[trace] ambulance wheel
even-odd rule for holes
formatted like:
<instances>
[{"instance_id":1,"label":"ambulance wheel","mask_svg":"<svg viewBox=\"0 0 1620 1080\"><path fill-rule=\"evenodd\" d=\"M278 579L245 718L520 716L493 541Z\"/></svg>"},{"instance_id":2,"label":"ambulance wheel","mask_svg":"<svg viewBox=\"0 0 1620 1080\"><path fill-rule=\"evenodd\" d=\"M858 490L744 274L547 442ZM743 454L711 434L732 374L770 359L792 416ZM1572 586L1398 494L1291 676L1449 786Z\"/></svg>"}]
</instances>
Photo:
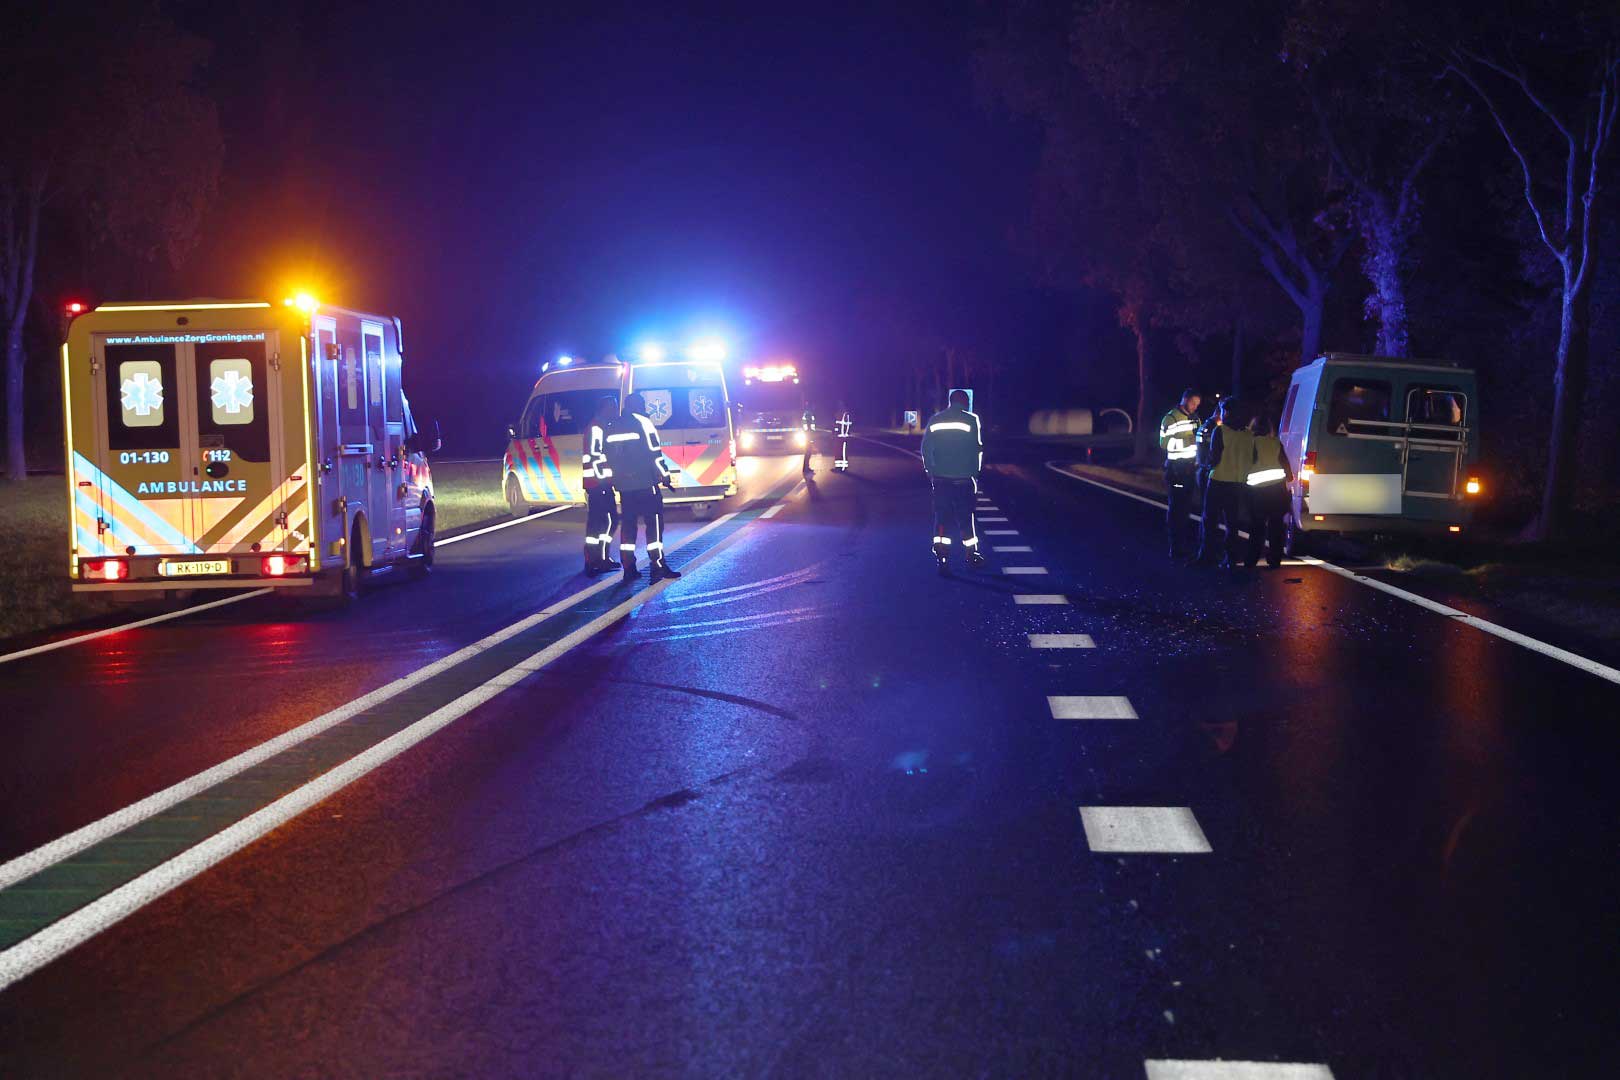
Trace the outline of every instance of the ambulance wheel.
<instances>
[{"instance_id":1,"label":"ambulance wheel","mask_svg":"<svg viewBox=\"0 0 1620 1080\"><path fill-rule=\"evenodd\" d=\"M431 504L425 509L419 531L416 546L409 563L410 570L414 576L422 577L431 573L434 565L435 543L435 512Z\"/></svg>"},{"instance_id":2,"label":"ambulance wheel","mask_svg":"<svg viewBox=\"0 0 1620 1080\"><path fill-rule=\"evenodd\" d=\"M522 488L515 475L509 475L505 485L505 497L510 515L515 518L523 518L529 515L530 507L524 496Z\"/></svg>"},{"instance_id":3,"label":"ambulance wheel","mask_svg":"<svg viewBox=\"0 0 1620 1080\"><path fill-rule=\"evenodd\" d=\"M714 505L711 503L695 503L692 508L692 516L695 521L705 521L711 519L714 515Z\"/></svg>"}]
</instances>

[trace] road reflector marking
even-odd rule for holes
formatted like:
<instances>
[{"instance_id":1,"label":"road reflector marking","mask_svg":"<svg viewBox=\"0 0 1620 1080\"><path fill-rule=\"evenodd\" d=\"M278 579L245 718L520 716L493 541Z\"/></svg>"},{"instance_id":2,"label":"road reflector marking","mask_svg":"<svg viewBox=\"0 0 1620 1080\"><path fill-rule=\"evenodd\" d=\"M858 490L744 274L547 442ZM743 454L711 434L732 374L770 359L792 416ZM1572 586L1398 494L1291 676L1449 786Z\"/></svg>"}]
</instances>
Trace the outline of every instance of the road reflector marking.
<instances>
[{"instance_id":1,"label":"road reflector marking","mask_svg":"<svg viewBox=\"0 0 1620 1080\"><path fill-rule=\"evenodd\" d=\"M1213 850L1189 807L1094 806L1079 808L1088 847L1094 852L1177 854L1209 853Z\"/></svg>"},{"instance_id":2,"label":"road reflector marking","mask_svg":"<svg viewBox=\"0 0 1620 1080\"><path fill-rule=\"evenodd\" d=\"M1093 640L1088 634L1049 633L1027 634L1030 647L1040 649L1087 649L1096 648Z\"/></svg>"},{"instance_id":3,"label":"road reflector marking","mask_svg":"<svg viewBox=\"0 0 1620 1080\"><path fill-rule=\"evenodd\" d=\"M1121 696L1048 696L1049 707L1054 719L1063 720L1134 720L1139 718L1128 698Z\"/></svg>"},{"instance_id":4,"label":"road reflector marking","mask_svg":"<svg viewBox=\"0 0 1620 1080\"><path fill-rule=\"evenodd\" d=\"M1017 536L1019 531L1011 529L988 529L983 531L983 535L990 536Z\"/></svg>"},{"instance_id":5,"label":"road reflector marking","mask_svg":"<svg viewBox=\"0 0 1620 1080\"><path fill-rule=\"evenodd\" d=\"M1023 566L1008 566L1000 568L1003 574L1012 575L1045 575L1049 572L1045 567Z\"/></svg>"},{"instance_id":6,"label":"road reflector marking","mask_svg":"<svg viewBox=\"0 0 1620 1080\"><path fill-rule=\"evenodd\" d=\"M1212 1060L1147 1060L1144 1064L1148 1080L1333 1080L1333 1074L1325 1064L1285 1063Z\"/></svg>"},{"instance_id":7,"label":"road reflector marking","mask_svg":"<svg viewBox=\"0 0 1620 1080\"><path fill-rule=\"evenodd\" d=\"M1015 603L1019 605L1066 605L1070 602L1066 596L1059 594L1032 594L1015 594Z\"/></svg>"},{"instance_id":8,"label":"road reflector marking","mask_svg":"<svg viewBox=\"0 0 1620 1080\"><path fill-rule=\"evenodd\" d=\"M998 546L992 546L992 551L1006 553L1025 553L1032 552L1032 547L1024 545L1002 545Z\"/></svg>"}]
</instances>

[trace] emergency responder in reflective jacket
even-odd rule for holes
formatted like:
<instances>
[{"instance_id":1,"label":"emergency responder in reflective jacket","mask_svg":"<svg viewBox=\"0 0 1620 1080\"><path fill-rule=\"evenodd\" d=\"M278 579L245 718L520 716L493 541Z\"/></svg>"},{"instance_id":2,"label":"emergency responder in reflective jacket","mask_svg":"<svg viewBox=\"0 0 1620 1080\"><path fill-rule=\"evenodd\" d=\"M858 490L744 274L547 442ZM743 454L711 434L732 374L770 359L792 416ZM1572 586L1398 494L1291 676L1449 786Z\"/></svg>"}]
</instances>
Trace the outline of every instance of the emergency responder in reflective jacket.
<instances>
[{"instance_id":1,"label":"emergency responder in reflective jacket","mask_svg":"<svg viewBox=\"0 0 1620 1080\"><path fill-rule=\"evenodd\" d=\"M804 476L814 475L814 470L811 465L812 456L814 451L814 431L815 419L810 402L805 400L801 421L801 428L805 441L801 471Z\"/></svg>"},{"instance_id":2,"label":"emergency responder in reflective jacket","mask_svg":"<svg viewBox=\"0 0 1620 1080\"><path fill-rule=\"evenodd\" d=\"M622 515L620 554L624 579L629 582L637 576L637 544L638 522L645 521L652 581L682 576L667 566L664 554L661 486L674 488L662 453L655 426L645 413L645 402L641 394L633 393L625 398L622 414L607 427L604 443L608 466L612 471L612 484L620 492Z\"/></svg>"},{"instance_id":3,"label":"emergency responder in reflective jacket","mask_svg":"<svg viewBox=\"0 0 1620 1080\"><path fill-rule=\"evenodd\" d=\"M1198 562L1207 565L1215 561L1217 543L1225 543L1219 566L1229 570L1237 570L1242 558L1240 520L1246 500L1244 494L1246 483L1254 462L1254 440L1243 421L1240 403L1229 398L1220 406L1220 421L1211 440L1210 459L1211 471L1204 501L1200 548ZM1224 526L1224 539L1218 539L1218 532Z\"/></svg>"},{"instance_id":4,"label":"emergency responder in reflective jacket","mask_svg":"<svg viewBox=\"0 0 1620 1080\"><path fill-rule=\"evenodd\" d=\"M1254 459L1246 483L1249 506L1249 538L1246 565L1251 568L1256 567L1264 547L1268 548L1267 561L1271 568L1280 567L1283 558L1284 518L1289 506L1289 484L1291 472L1282 444L1269 417L1264 415L1255 417L1251 427L1254 437Z\"/></svg>"},{"instance_id":5,"label":"emergency responder in reflective jacket","mask_svg":"<svg viewBox=\"0 0 1620 1080\"><path fill-rule=\"evenodd\" d=\"M610 556L613 529L619 518L612 485L613 472L608 464L605 448L606 430L618 413L617 401L612 397L605 396L599 401L587 428L582 465L582 482L586 497L585 572L591 576L619 568L621 564Z\"/></svg>"},{"instance_id":6,"label":"emergency responder in reflective jacket","mask_svg":"<svg viewBox=\"0 0 1620 1080\"><path fill-rule=\"evenodd\" d=\"M848 444L853 421L847 409L841 403L837 411L839 417L835 422L836 433L839 441L839 452L834 464L835 471L847 472L849 468Z\"/></svg>"},{"instance_id":7,"label":"emergency responder in reflective jacket","mask_svg":"<svg viewBox=\"0 0 1620 1080\"><path fill-rule=\"evenodd\" d=\"M941 574L947 573L947 558L953 542L960 541L971 565L980 566L984 564L974 519L974 499L983 462L983 445L979 418L968 410L969 398L964 390L951 391L948 409L931 416L925 428L922 449L924 467L931 480L935 521L934 554Z\"/></svg>"},{"instance_id":8,"label":"emergency responder in reflective jacket","mask_svg":"<svg viewBox=\"0 0 1620 1080\"><path fill-rule=\"evenodd\" d=\"M1197 392L1190 388L1184 391L1177 406L1169 410L1162 419L1159 430L1159 445L1165 454L1164 471L1167 494L1167 529L1171 559L1180 559L1191 555L1196 488L1196 433L1199 425L1196 414L1202 399Z\"/></svg>"}]
</instances>

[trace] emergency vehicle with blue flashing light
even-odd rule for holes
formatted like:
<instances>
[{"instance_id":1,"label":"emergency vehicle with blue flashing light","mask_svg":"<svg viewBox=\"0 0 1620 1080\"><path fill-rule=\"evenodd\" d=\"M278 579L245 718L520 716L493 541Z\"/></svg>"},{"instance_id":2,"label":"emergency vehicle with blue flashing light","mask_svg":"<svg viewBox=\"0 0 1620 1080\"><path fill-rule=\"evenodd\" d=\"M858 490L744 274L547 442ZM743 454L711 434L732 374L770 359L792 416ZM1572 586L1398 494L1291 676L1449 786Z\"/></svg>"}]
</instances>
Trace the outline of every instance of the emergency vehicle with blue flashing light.
<instances>
[{"instance_id":1,"label":"emergency vehicle with blue flashing light","mask_svg":"<svg viewBox=\"0 0 1620 1080\"><path fill-rule=\"evenodd\" d=\"M435 525L432 478L426 455L439 441L418 431L401 385L403 355L400 319L327 306L304 294L283 302L206 299L71 305L62 353L69 535L68 567L73 589L135 599L202 589L257 587L306 590L302 595L351 598L370 577L403 567L422 574L432 567Z\"/></svg>"},{"instance_id":2,"label":"emergency vehicle with blue flashing light","mask_svg":"<svg viewBox=\"0 0 1620 1080\"><path fill-rule=\"evenodd\" d=\"M567 356L546 364L530 392L518 422L507 429L508 443L502 466L503 495L513 517L524 517L537 507L586 503L582 466L589 423L599 401L608 396L617 404L632 391L641 393L660 440L674 489L663 498L666 505L692 504L695 517L706 517L715 503L737 493L735 449L723 366L710 349L688 349L702 358L671 360L662 348L644 344L637 353L646 358L626 363L611 355L599 361Z\"/></svg>"},{"instance_id":3,"label":"emergency vehicle with blue flashing light","mask_svg":"<svg viewBox=\"0 0 1620 1080\"><path fill-rule=\"evenodd\" d=\"M738 448L744 454L799 453L805 449L810 436L803 424L804 400L797 366L789 361L746 366L743 371L743 385L738 403L739 413Z\"/></svg>"}]
</instances>

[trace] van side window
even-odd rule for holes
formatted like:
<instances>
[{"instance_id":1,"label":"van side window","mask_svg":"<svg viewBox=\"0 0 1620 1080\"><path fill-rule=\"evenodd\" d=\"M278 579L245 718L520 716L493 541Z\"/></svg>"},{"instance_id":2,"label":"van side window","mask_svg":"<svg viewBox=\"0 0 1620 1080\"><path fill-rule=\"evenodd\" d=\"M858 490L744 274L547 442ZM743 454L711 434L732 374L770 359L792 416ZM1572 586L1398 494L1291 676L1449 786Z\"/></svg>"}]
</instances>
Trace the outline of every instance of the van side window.
<instances>
[{"instance_id":1,"label":"van side window","mask_svg":"<svg viewBox=\"0 0 1620 1080\"><path fill-rule=\"evenodd\" d=\"M1293 421L1293 414L1299 391L1298 383L1291 385L1283 411L1283 421L1280 430L1285 433L1290 433L1294 430Z\"/></svg>"},{"instance_id":2,"label":"van side window","mask_svg":"<svg viewBox=\"0 0 1620 1080\"><path fill-rule=\"evenodd\" d=\"M598 389L566 391L544 395L541 399L543 405L544 431L550 437L582 435L599 402L612 393Z\"/></svg>"},{"instance_id":3,"label":"van side window","mask_svg":"<svg viewBox=\"0 0 1620 1080\"><path fill-rule=\"evenodd\" d=\"M1341 378L1334 382L1329 411L1329 431L1335 434L1349 434L1351 424L1360 421L1386 421L1390 420L1391 387L1388 382Z\"/></svg>"},{"instance_id":4,"label":"van side window","mask_svg":"<svg viewBox=\"0 0 1620 1080\"><path fill-rule=\"evenodd\" d=\"M540 438L540 420L544 398L535 396L528 402L518 426L519 438L530 439Z\"/></svg>"}]
</instances>

